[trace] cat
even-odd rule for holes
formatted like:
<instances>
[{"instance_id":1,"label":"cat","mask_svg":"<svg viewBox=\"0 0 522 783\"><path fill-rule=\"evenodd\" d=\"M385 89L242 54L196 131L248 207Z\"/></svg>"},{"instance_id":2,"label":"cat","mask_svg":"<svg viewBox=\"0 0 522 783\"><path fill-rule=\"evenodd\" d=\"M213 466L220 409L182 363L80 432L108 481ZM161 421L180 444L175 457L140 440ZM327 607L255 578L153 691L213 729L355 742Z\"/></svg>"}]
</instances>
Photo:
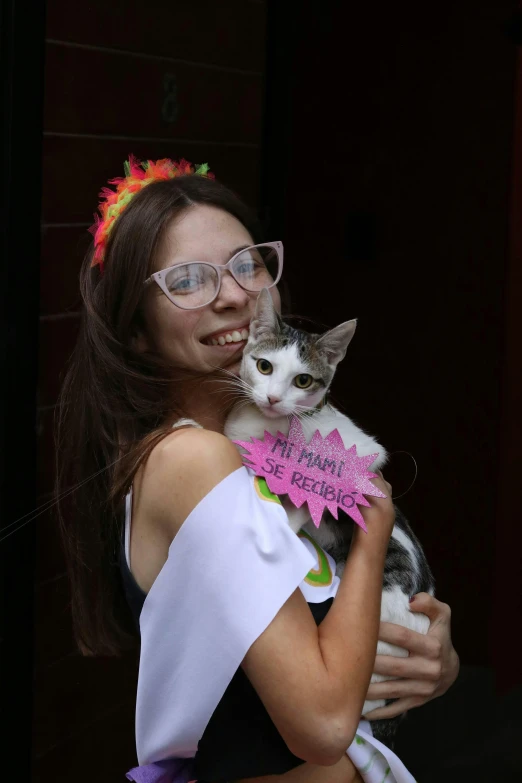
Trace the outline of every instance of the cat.
<instances>
[{"instance_id":1,"label":"cat","mask_svg":"<svg viewBox=\"0 0 522 783\"><path fill-rule=\"evenodd\" d=\"M387 462L387 451L374 438L363 431L349 418L325 400L338 364L343 359L356 328L356 320L346 321L322 335L311 334L287 325L277 313L268 290L264 289L258 298L239 372L242 395L248 402L241 401L232 410L227 419L224 432L231 440L247 440L252 437L263 438L265 432L288 434L290 415L298 414L307 440L316 429L324 436L337 428L347 449L355 443L359 456L379 454L370 469L379 469ZM410 612L409 599L417 592L434 593L434 580L421 546L402 513L396 508L396 518L385 561L381 609L381 620L401 625L421 633L427 633L430 621L424 614ZM297 533L301 528L333 557L337 565L337 575L341 577L349 550L353 528L352 520L341 511L339 521L326 511L318 528L313 524L305 503L299 510L285 497L283 501L290 527ZM371 721L373 736L392 748L396 732L403 715L396 718ZM407 657L407 650L379 641L376 653ZM363 715L385 704L384 699L364 702ZM390 679L373 673L371 683Z\"/></svg>"}]
</instances>

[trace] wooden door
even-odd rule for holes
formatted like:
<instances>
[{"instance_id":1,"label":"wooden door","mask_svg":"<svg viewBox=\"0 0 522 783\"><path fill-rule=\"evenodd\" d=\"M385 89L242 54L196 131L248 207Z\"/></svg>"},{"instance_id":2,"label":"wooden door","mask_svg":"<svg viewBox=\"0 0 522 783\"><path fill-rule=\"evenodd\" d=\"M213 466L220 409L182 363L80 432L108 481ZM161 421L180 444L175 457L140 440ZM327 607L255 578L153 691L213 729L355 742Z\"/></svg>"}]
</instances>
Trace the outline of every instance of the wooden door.
<instances>
[{"instance_id":1,"label":"wooden door","mask_svg":"<svg viewBox=\"0 0 522 783\"><path fill-rule=\"evenodd\" d=\"M73 3L63 0L47 1L45 109L44 122L40 327L39 448L38 472L40 502L49 497L54 473L52 418L64 367L75 341L79 324L78 270L91 238L87 231L98 203L98 193L108 179L123 174L123 162L131 152L141 158L184 158L196 162L208 161L215 174L255 208L257 204L262 120L265 20L264 2L239 0L175 2L126 0L108 3L101 0ZM54 517L49 513L38 525L35 628L34 776L41 783L118 780L135 762L133 725L136 675L135 655L118 660L81 658L75 649L68 610L68 586Z\"/></svg>"}]
</instances>

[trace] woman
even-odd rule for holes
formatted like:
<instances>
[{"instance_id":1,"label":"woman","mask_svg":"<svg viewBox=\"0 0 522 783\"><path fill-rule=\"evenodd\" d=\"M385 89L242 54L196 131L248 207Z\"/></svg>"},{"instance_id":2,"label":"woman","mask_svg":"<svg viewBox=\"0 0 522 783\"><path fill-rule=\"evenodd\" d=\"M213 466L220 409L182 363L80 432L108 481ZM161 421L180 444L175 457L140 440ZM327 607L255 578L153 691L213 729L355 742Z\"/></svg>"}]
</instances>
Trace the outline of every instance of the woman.
<instances>
[{"instance_id":1,"label":"woman","mask_svg":"<svg viewBox=\"0 0 522 783\"><path fill-rule=\"evenodd\" d=\"M289 530L278 502L264 502L235 448L221 433L234 398L225 379L237 373L259 290L268 287L278 311L281 306L277 285L283 263L278 242L263 250L258 226L238 198L211 178L207 168L166 161L139 163L131 158L115 192L105 189L92 251L81 273L81 287L85 308L80 337L62 392L59 442L62 446L59 489L79 485L62 520L70 568L76 637L85 654L118 653L129 637L123 592L141 628L141 649L136 731L140 768L128 774L131 780L185 781L191 776L210 783L270 779L278 783L350 783L363 780L413 780L398 759L374 740L359 719L373 669L402 679L372 685L367 698L398 698L396 702L368 717L386 717L406 710L445 690L455 677L458 664L450 641L448 608L424 594L411 607L427 613L433 621L427 638L395 626L382 627L380 637L408 648L409 659L375 658L384 558L394 519L390 488L381 477L374 481L388 495L363 510L369 534L356 533L336 599L308 606L300 587L314 563L298 538ZM125 530L127 557L119 557Z\"/></svg>"}]
</instances>

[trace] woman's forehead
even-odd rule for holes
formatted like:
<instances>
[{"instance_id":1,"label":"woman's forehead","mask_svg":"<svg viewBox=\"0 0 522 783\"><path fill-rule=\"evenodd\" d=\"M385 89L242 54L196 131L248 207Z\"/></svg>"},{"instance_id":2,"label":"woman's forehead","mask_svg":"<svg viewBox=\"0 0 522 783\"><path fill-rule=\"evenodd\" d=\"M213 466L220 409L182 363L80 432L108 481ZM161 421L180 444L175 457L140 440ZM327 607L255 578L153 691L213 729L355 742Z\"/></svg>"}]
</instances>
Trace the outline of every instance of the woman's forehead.
<instances>
[{"instance_id":1,"label":"woman's forehead","mask_svg":"<svg viewBox=\"0 0 522 783\"><path fill-rule=\"evenodd\" d=\"M198 260L214 263L226 263L232 255L240 249L254 243L252 237L240 221L229 213L221 209L207 205L194 205L171 221L166 228L158 249L156 268L160 269L179 263Z\"/></svg>"}]
</instances>

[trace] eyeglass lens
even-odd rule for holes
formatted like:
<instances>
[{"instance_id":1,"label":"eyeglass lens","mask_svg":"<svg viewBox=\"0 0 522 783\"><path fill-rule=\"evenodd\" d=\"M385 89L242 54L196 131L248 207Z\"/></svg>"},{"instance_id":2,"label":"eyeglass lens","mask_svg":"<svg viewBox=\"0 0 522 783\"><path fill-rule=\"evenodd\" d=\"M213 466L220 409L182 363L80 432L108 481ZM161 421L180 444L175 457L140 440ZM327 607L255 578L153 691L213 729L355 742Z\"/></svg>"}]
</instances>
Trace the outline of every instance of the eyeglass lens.
<instances>
[{"instance_id":1,"label":"eyeglass lens","mask_svg":"<svg viewBox=\"0 0 522 783\"><path fill-rule=\"evenodd\" d=\"M219 275L215 268L207 264L194 262L173 267L165 277L165 284L174 302L181 307L189 309L202 306L212 301L217 295L219 288ZM270 287L278 277L279 269L279 259L276 250L272 247L263 245L253 248L249 248L236 256L230 269L231 274L239 285L244 289L251 292L261 291L265 287Z\"/></svg>"}]
</instances>

